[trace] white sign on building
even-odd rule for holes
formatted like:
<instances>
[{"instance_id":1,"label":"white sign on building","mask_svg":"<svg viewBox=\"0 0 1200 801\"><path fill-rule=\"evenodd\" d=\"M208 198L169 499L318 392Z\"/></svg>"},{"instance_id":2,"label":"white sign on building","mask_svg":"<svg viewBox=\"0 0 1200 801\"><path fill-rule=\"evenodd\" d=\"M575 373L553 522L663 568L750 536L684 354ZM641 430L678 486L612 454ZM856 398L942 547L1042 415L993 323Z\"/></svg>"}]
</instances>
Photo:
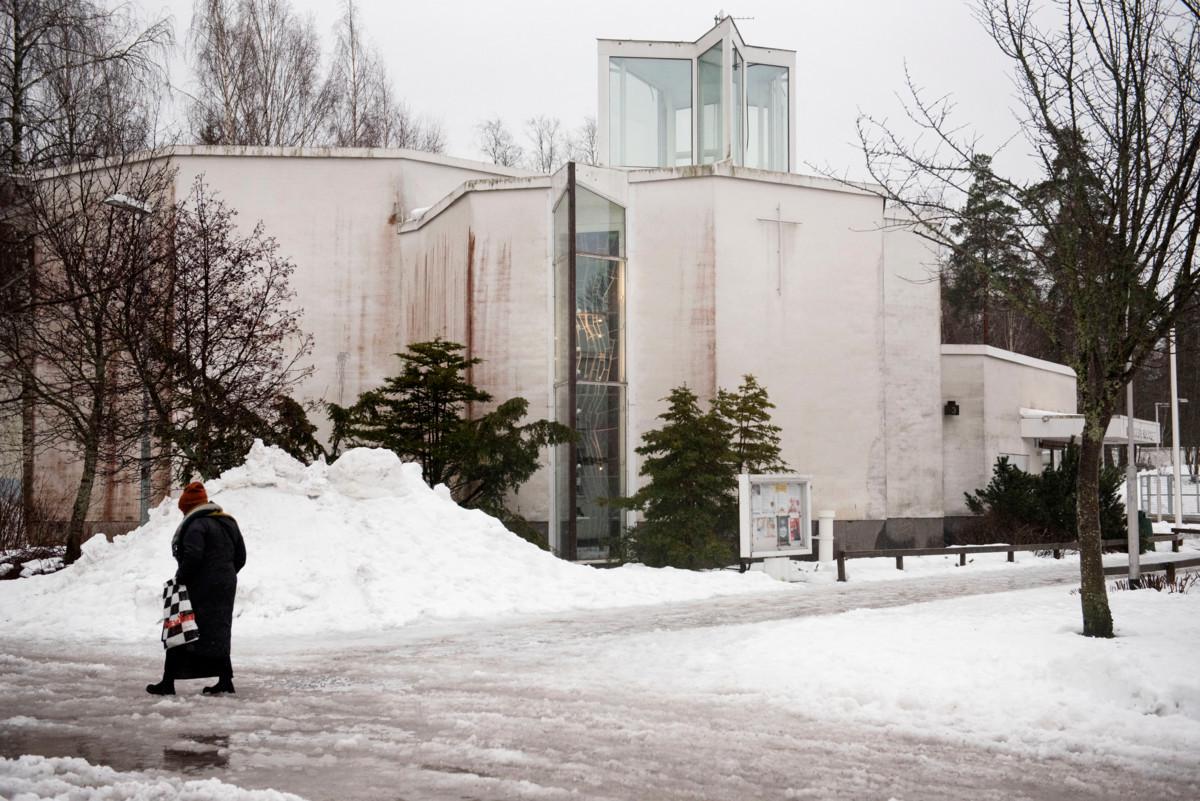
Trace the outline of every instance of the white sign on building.
<instances>
[{"instance_id":1,"label":"white sign on building","mask_svg":"<svg viewBox=\"0 0 1200 801\"><path fill-rule=\"evenodd\" d=\"M812 554L811 477L793 474L767 474L755 475L741 474L739 478L739 509L740 555L744 560Z\"/></svg>"}]
</instances>

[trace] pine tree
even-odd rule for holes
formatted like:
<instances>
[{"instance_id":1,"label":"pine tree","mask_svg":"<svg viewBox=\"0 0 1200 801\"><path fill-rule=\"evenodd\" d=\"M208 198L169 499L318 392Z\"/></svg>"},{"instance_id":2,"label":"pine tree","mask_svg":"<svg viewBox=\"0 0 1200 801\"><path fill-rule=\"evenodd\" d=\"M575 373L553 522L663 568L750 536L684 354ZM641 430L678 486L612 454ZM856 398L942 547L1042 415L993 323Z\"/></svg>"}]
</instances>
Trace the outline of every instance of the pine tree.
<instances>
[{"instance_id":1,"label":"pine tree","mask_svg":"<svg viewBox=\"0 0 1200 801\"><path fill-rule=\"evenodd\" d=\"M664 422L661 428L647 432L636 452L644 457L640 473L650 480L631 497L618 500L619 505L644 511L643 521L632 531L628 544L632 557L649 566L670 566L693 569L721 566L736 558L732 545L736 522L736 466L730 444L730 426L713 410L702 413L695 394L686 387L676 387L668 397L669 409L658 417Z\"/></svg>"},{"instance_id":2,"label":"pine tree","mask_svg":"<svg viewBox=\"0 0 1200 801\"><path fill-rule=\"evenodd\" d=\"M776 407L770 402L766 388L760 385L752 374L745 374L741 385L736 393L719 390L713 405L715 411L730 427L730 441L737 472L756 473L784 472L790 469L780 456L780 427L771 424L771 410Z\"/></svg>"},{"instance_id":3,"label":"pine tree","mask_svg":"<svg viewBox=\"0 0 1200 801\"><path fill-rule=\"evenodd\" d=\"M943 278L943 291L948 313L946 324L956 328L949 338L1013 348L1017 328L1021 323L1014 318L1013 304L1009 302L1013 296L1028 297L1033 290L1032 272L1022 256L1022 244L1017 226L1018 210L1004 199L1004 189L991 170L989 156L979 154L971 162L972 181L961 216L950 229L955 242L945 266ZM1007 325L995 325L1000 320Z\"/></svg>"},{"instance_id":4,"label":"pine tree","mask_svg":"<svg viewBox=\"0 0 1200 801\"><path fill-rule=\"evenodd\" d=\"M363 393L352 407L328 406L334 429L332 449L335 453L344 445L369 445L390 449L403 459L420 463L425 480L432 486L442 482L462 505L481 509L515 523L522 522L504 508L506 497L532 476L539 466L539 452L542 447L568 442L574 435L567 427L543 419L522 425L529 403L521 397L510 398L485 415L468 417L472 404L490 404L492 396L467 381L466 370L482 361L462 355L465 346L439 338L412 344L406 353L397 354L403 365L400 375L387 378L383 386Z\"/></svg>"}]
</instances>

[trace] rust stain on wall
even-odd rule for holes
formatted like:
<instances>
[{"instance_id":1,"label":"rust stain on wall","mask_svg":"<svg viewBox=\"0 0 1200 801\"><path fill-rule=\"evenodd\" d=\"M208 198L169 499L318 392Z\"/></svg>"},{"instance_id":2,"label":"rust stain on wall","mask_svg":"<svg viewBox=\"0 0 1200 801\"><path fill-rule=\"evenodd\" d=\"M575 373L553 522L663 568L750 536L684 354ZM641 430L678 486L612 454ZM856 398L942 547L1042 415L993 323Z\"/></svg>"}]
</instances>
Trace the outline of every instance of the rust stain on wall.
<instances>
[{"instance_id":1,"label":"rust stain on wall","mask_svg":"<svg viewBox=\"0 0 1200 801\"><path fill-rule=\"evenodd\" d=\"M475 264L476 242L474 231L468 227L467 255L466 264L466 286L464 294L464 311L466 356L469 362L475 355L474 320L475 296ZM474 384L474 366L469 366L467 372L467 381ZM468 416L472 410L468 408Z\"/></svg>"},{"instance_id":2,"label":"rust stain on wall","mask_svg":"<svg viewBox=\"0 0 1200 801\"><path fill-rule=\"evenodd\" d=\"M514 327L512 299L512 245L510 241L502 241L496 247L483 246L478 251L485 256L479 260L480 273L477 281L480 288L476 311L477 317L475 345L477 354L485 361L477 368L476 375L479 385L493 391L498 391L512 383L514 365L511 359L512 351L508 346L507 337ZM502 379L505 374L511 377L507 383Z\"/></svg>"},{"instance_id":3,"label":"rust stain on wall","mask_svg":"<svg viewBox=\"0 0 1200 801\"><path fill-rule=\"evenodd\" d=\"M715 232L712 211L706 213L700 239L701 249L697 255L695 292L690 318L690 333L695 344L693 349L694 373L709 396L714 398L717 390L716 345L716 288L715 273L716 253Z\"/></svg>"}]
</instances>

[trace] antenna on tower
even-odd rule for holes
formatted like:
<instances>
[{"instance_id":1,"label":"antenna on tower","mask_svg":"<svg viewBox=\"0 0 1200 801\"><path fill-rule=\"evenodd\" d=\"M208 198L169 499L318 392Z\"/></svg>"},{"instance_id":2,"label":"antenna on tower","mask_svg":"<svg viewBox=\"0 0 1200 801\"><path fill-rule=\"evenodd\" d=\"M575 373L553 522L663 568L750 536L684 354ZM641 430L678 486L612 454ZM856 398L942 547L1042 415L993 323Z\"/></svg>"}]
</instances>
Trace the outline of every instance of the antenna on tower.
<instances>
[{"instance_id":1,"label":"antenna on tower","mask_svg":"<svg viewBox=\"0 0 1200 801\"><path fill-rule=\"evenodd\" d=\"M756 17L745 16L747 17L735 17L725 13L724 9L720 9L714 17L714 25L720 24L725 19L730 19L735 21L740 20L754 20Z\"/></svg>"}]
</instances>

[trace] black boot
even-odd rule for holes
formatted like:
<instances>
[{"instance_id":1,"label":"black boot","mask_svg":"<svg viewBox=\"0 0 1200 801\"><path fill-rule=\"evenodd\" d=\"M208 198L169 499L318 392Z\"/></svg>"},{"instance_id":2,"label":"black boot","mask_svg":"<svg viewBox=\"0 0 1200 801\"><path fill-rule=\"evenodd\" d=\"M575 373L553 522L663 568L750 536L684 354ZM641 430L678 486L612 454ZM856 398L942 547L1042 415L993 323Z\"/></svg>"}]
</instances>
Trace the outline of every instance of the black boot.
<instances>
[{"instance_id":1,"label":"black boot","mask_svg":"<svg viewBox=\"0 0 1200 801\"><path fill-rule=\"evenodd\" d=\"M203 688L202 693L206 695L229 694L234 694L235 690L231 676L220 676L216 685Z\"/></svg>"},{"instance_id":2,"label":"black boot","mask_svg":"<svg viewBox=\"0 0 1200 801\"><path fill-rule=\"evenodd\" d=\"M145 687L147 692L154 695L175 695L174 680L165 678L156 684L149 684Z\"/></svg>"}]
</instances>

